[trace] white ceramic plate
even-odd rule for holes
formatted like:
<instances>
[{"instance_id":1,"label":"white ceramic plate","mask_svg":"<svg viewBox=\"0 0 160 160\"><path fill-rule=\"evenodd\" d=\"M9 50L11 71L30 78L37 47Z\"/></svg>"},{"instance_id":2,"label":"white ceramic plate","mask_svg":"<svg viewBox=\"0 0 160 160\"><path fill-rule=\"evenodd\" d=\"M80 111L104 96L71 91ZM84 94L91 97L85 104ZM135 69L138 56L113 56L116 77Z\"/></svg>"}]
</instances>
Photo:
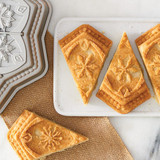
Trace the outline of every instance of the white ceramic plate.
<instances>
[{"instance_id":1,"label":"white ceramic plate","mask_svg":"<svg viewBox=\"0 0 160 160\"><path fill-rule=\"evenodd\" d=\"M141 35L141 34L160 22L160 19L154 19L132 18L89 18L64 18L59 21L56 27L55 31L54 54L54 106L57 112L62 115L69 116L153 116L160 116L160 107L154 98L154 94L143 63L135 43L135 39ZM107 105L102 101L95 96L101 84L110 62L116 50L118 44L124 31L126 32L128 36L133 49L135 54L141 65L144 71L144 76L152 95L152 98L139 106L130 113L125 115L120 114L115 111ZM89 102L86 106L83 103L81 97L77 89L74 81L60 48L58 41L66 35L82 24L89 24L101 32L105 32L103 34L113 41L113 45L109 53L109 55L105 62L104 66L99 77L97 86L93 93Z\"/></svg>"}]
</instances>

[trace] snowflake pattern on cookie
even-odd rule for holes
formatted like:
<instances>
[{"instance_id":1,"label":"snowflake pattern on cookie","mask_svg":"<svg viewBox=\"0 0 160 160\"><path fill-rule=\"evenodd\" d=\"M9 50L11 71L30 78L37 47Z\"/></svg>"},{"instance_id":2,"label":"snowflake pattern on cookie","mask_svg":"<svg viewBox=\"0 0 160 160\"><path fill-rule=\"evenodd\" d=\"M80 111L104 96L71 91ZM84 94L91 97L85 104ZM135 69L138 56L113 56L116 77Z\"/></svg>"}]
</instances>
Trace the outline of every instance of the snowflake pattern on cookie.
<instances>
[{"instance_id":1,"label":"snowflake pattern on cookie","mask_svg":"<svg viewBox=\"0 0 160 160\"><path fill-rule=\"evenodd\" d=\"M40 144L42 144L44 148L46 148L50 150L51 149L56 147L54 146L60 145L60 141L63 139L61 135L59 134L62 134L58 131L57 130L56 126L54 129L50 126L48 128L44 127L42 133L41 131L42 135L40 137Z\"/></svg>"},{"instance_id":2,"label":"snowflake pattern on cookie","mask_svg":"<svg viewBox=\"0 0 160 160\"><path fill-rule=\"evenodd\" d=\"M74 67L78 74L77 73L78 78L80 78L84 76L85 75L90 78L92 78L94 70L98 68L98 67L92 59L92 55L89 55L86 59L83 57L79 55L77 58L78 63L76 63Z\"/></svg>"}]
</instances>

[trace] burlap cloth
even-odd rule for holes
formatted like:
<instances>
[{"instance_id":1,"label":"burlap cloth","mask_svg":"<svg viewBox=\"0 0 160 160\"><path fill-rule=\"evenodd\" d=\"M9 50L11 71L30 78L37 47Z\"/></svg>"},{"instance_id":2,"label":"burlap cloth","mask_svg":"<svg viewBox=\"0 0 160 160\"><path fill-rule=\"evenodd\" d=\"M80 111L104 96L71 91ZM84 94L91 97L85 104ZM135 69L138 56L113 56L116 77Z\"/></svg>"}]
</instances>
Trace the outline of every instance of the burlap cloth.
<instances>
[{"instance_id":1,"label":"burlap cloth","mask_svg":"<svg viewBox=\"0 0 160 160\"><path fill-rule=\"evenodd\" d=\"M59 115L54 109L53 104L53 37L47 32L46 39L46 45L48 56L49 65L49 69L47 73L43 78L36 82L26 87L19 91L10 103L3 113L2 116L9 129L16 119L17 119L24 109L27 109L56 122L66 127L84 135L88 137L89 141L80 145L74 147L65 151L53 154L48 157L47 156L47 160L129 160L133 159L128 151L117 133L110 123L108 118L97 118L67 117Z\"/></svg>"}]
</instances>

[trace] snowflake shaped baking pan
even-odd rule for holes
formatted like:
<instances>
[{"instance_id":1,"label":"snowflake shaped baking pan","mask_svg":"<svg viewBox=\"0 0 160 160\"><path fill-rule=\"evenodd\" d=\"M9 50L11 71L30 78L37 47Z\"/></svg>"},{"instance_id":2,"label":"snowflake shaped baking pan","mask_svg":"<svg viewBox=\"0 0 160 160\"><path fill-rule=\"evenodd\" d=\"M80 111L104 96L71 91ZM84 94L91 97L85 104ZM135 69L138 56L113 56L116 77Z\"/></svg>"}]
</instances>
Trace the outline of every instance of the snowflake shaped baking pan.
<instances>
[{"instance_id":1,"label":"snowflake shaped baking pan","mask_svg":"<svg viewBox=\"0 0 160 160\"><path fill-rule=\"evenodd\" d=\"M3 111L14 96L17 91L44 76L48 69L48 64L46 51L44 39L48 25L50 20L52 9L49 2L45 0L2 0L0 2L0 113L4 112Z\"/></svg>"}]
</instances>

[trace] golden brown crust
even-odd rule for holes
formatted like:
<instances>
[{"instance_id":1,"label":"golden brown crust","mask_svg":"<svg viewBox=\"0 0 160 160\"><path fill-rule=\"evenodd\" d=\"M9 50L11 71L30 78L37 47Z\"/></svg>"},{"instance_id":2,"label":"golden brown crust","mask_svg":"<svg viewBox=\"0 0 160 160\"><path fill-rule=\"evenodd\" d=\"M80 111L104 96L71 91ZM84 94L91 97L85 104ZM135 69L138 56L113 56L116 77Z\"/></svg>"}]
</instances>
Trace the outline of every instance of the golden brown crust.
<instances>
[{"instance_id":1,"label":"golden brown crust","mask_svg":"<svg viewBox=\"0 0 160 160\"><path fill-rule=\"evenodd\" d=\"M53 153L61 151L67 148L73 147L73 146L84 142L88 140L86 137L76 133L57 124L39 116L33 113L26 110L25 110L13 125L9 131L7 135L8 140L13 148L21 159L24 160L33 160L39 158L44 157Z\"/></svg>"},{"instance_id":2,"label":"golden brown crust","mask_svg":"<svg viewBox=\"0 0 160 160\"><path fill-rule=\"evenodd\" d=\"M144 80L143 74L139 64L134 54L130 44L127 36L126 33L124 33L118 47L116 52L113 58L106 74L103 81L97 94L97 97L101 99L115 110L120 113L124 114L129 112L131 111L139 105L151 97L149 90Z\"/></svg>"},{"instance_id":3,"label":"golden brown crust","mask_svg":"<svg viewBox=\"0 0 160 160\"><path fill-rule=\"evenodd\" d=\"M112 41L105 36L101 33L91 26L87 24L84 24L80 26L70 33L60 40L59 39L59 43L61 47L62 48L72 40L82 33L87 33L89 34L96 39L102 43L104 44L102 45L108 46L112 45Z\"/></svg>"},{"instance_id":4,"label":"golden brown crust","mask_svg":"<svg viewBox=\"0 0 160 160\"><path fill-rule=\"evenodd\" d=\"M138 47L140 45L149 39L157 34L159 34L160 28L160 24L158 24L143 34L135 40L135 41Z\"/></svg>"},{"instance_id":5,"label":"golden brown crust","mask_svg":"<svg viewBox=\"0 0 160 160\"><path fill-rule=\"evenodd\" d=\"M159 104L160 102L160 23L145 33L144 34L144 35L148 35L150 36L146 39L145 39L140 43L136 41L137 46L139 50L143 60L148 73L150 79L155 93L156 97L158 101ZM136 39L140 39L139 40L144 36L140 36L140 37Z\"/></svg>"},{"instance_id":6,"label":"golden brown crust","mask_svg":"<svg viewBox=\"0 0 160 160\"><path fill-rule=\"evenodd\" d=\"M101 70L103 66L105 60L111 47L112 43L112 41L110 40L102 34L89 25L84 24L79 27L59 41L60 46L66 61L68 65L76 84L79 91L83 100L84 104L87 104L92 93L94 89Z\"/></svg>"},{"instance_id":7,"label":"golden brown crust","mask_svg":"<svg viewBox=\"0 0 160 160\"><path fill-rule=\"evenodd\" d=\"M126 114L130 112L138 106L147 100L150 99L151 96L150 95L149 90L147 90L139 95L139 96L135 98L135 99L124 105L120 105L119 102L116 101L106 93L102 90L99 90L96 95L97 97L103 101L113 109L119 113L124 114Z\"/></svg>"}]
</instances>

